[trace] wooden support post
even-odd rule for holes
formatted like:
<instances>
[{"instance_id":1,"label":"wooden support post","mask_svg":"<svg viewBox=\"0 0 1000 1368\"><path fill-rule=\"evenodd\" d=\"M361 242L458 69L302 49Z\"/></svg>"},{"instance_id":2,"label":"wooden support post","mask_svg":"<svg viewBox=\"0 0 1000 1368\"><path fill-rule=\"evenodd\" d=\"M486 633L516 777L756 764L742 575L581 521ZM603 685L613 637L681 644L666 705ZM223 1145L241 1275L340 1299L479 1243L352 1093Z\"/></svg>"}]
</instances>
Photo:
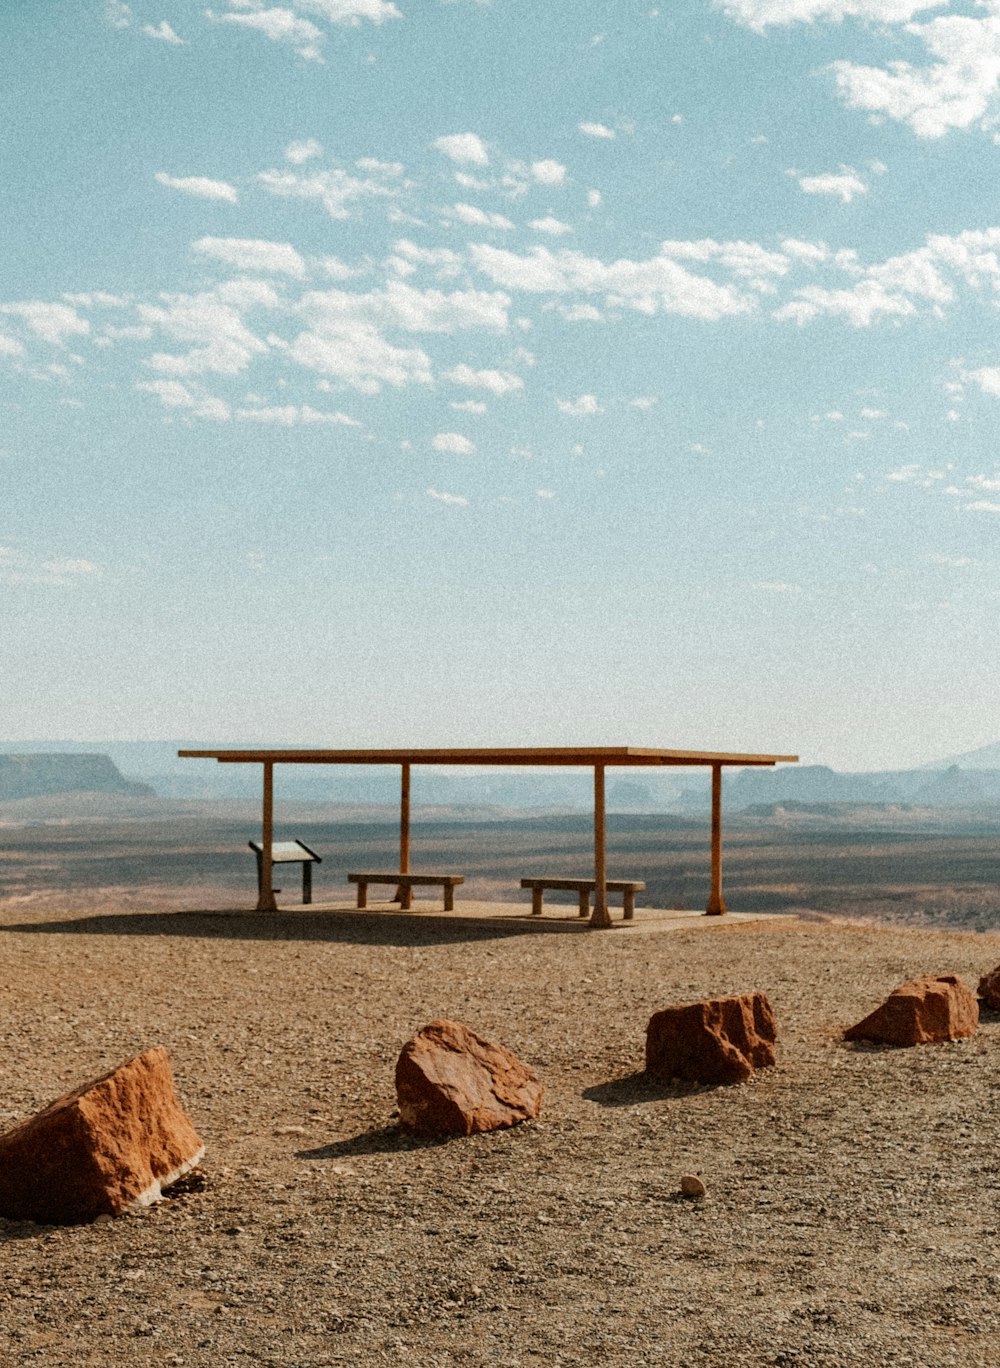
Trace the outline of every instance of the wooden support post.
<instances>
[{"instance_id":1,"label":"wooden support post","mask_svg":"<svg viewBox=\"0 0 1000 1368\"><path fill-rule=\"evenodd\" d=\"M307 860L303 861L302 876L302 898L303 904L312 904L312 864Z\"/></svg>"},{"instance_id":2,"label":"wooden support post","mask_svg":"<svg viewBox=\"0 0 1000 1368\"><path fill-rule=\"evenodd\" d=\"M594 766L594 854L595 876L594 904L590 919L590 926L604 928L612 926L611 918L607 907L606 874L605 780L605 768L602 763Z\"/></svg>"},{"instance_id":3,"label":"wooden support post","mask_svg":"<svg viewBox=\"0 0 1000 1368\"><path fill-rule=\"evenodd\" d=\"M717 763L712 765L712 807L711 830L711 891L705 915L722 915L727 911L722 892L722 823L721 816L722 794L722 765Z\"/></svg>"},{"instance_id":4,"label":"wooden support post","mask_svg":"<svg viewBox=\"0 0 1000 1368\"><path fill-rule=\"evenodd\" d=\"M399 873L409 873L410 822L410 775L411 767L409 763L403 763L401 767L400 839ZM405 909L411 906L413 890L398 886L392 901L399 903Z\"/></svg>"},{"instance_id":5,"label":"wooden support post","mask_svg":"<svg viewBox=\"0 0 1000 1368\"><path fill-rule=\"evenodd\" d=\"M272 846L273 842L273 762L263 762L263 799L261 851L259 892L256 911L277 912L277 908L274 895L273 884Z\"/></svg>"}]
</instances>

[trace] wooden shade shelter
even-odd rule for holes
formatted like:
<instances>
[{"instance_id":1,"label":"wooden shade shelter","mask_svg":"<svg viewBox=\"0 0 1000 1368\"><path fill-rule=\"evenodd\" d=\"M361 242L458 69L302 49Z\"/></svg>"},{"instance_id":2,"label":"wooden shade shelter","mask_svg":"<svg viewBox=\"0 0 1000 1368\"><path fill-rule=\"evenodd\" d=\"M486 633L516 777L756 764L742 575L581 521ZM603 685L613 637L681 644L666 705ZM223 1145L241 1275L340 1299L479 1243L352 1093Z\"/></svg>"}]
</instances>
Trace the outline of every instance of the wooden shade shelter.
<instances>
[{"instance_id":1,"label":"wooden shade shelter","mask_svg":"<svg viewBox=\"0 0 1000 1368\"><path fill-rule=\"evenodd\" d=\"M263 766L262 862L258 911L277 911L273 890L271 851L273 836L273 769L275 764L399 765L401 769L400 837L400 873L409 873L410 774L412 765L579 767L594 769L594 903L590 924L596 927L611 926L606 890L605 771L607 767L710 767L712 800L711 835L711 890L706 915L723 915L726 909L722 893L721 777L724 766L772 766L780 762L796 763L796 755L752 754L684 751L654 748L601 746L565 748L456 748L357 750L261 749L179 750L180 757L214 759L221 763L254 763Z\"/></svg>"}]
</instances>

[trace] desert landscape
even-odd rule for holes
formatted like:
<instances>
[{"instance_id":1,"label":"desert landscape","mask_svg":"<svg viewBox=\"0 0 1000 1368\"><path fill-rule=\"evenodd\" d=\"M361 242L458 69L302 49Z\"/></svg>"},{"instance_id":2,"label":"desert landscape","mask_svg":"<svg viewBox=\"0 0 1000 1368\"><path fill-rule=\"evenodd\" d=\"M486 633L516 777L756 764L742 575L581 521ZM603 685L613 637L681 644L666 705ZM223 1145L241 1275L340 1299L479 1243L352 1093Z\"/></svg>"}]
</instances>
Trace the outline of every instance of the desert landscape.
<instances>
[{"instance_id":1,"label":"desert landscape","mask_svg":"<svg viewBox=\"0 0 1000 1368\"><path fill-rule=\"evenodd\" d=\"M609 870L648 881L634 926L592 933L553 913L540 922L489 915L528 897L515 887L523 872L585 869L589 827L579 816L422 813L413 828L415 863L467 873L454 916L300 908L294 875L275 917L245 911L253 904L252 810L180 804L126 820L105 795L82 817L4 804L0 936L5 1128L67 1089L155 1044L169 1048L181 1097L208 1150L203 1165L154 1206L109 1222L63 1228L0 1220L4 1268L0 1362L53 1365L264 1364L574 1365L977 1364L995 1363L999 1165L993 1140L1000 1020L985 1012L975 1038L907 1050L844 1044L841 1033L908 977L958 972L970 986L998 963L995 826L988 814L787 812L734 817L727 831L727 894L735 910L784 915L660 928L642 905L698 907L707 875L704 824L684 819L620 816L609 822ZM443 1141L417 1139L398 1129L392 1070L402 1044L440 1016L461 1020L531 1063L546 1088L540 1119L509 1130ZM766 992L778 1020L778 1063L737 1087L666 1086L643 1074L644 1027L651 1013L670 1004L753 989ZM391 813L305 809L284 813L291 832L322 852L316 898L347 903L346 869L393 852ZM699 1174L708 1194L695 1202L679 1195L681 1176Z\"/></svg>"}]
</instances>

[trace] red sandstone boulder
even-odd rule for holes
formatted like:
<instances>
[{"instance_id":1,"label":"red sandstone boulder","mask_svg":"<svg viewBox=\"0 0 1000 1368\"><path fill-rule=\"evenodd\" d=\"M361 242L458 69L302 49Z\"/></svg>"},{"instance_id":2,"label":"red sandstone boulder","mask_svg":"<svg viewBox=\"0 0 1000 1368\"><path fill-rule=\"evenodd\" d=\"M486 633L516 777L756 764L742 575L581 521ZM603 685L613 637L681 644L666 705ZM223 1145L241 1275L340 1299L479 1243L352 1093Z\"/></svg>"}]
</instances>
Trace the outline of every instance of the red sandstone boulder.
<instances>
[{"instance_id":1,"label":"red sandstone boulder","mask_svg":"<svg viewBox=\"0 0 1000 1368\"><path fill-rule=\"evenodd\" d=\"M759 991L742 995L695 1002L654 1013L648 1024L646 1038L646 1070L665 1082L676 1079L692 1082L726 1084L742 1082L757 1069L775 1064L776 1023L766 996Z\"/></svg>"},{"instance_id":2,"label":"red sandstone boulder","mask_svg":"<svg viewBox=\"0 0 1000 1368\"><path fill-rule=\"evenodd\" d=\"M159 1198L161 1190L198 1164L205 1149L176 1096L168 1052L156 1047L129 1060L116 1069L75 1089L0 1137L0 1216L54 1224L75 1224L92 1220L101 1215L119 1215L134 1205L147 1205Z\"/></svg>"},{"instance_id":3,"label":"red sandstone boulder","mask_svg":"<svg viewBox=\"0 0 1000 1368\"><path fill-rule=\"evenodd\" d=\"M463 1024L448 1020L436 1020L424 1028L404 1046L397 1061L395 1077L401 1125L421 1135L470 1134L511 1126L539 1115L543 1090L535 1072L504 1047L482 1039Z\"/></svg>"},{"instance_id":4,"label":"red sandstone boulder","mask_svg":"<svg viewBox=\"0 0 1000 1368\"><path fill-rule=\"evenodd\" d=\"M1000 966L998 966L980 978L978 986L978 995L984 1006L993 1011L1000 1011Z\"/></svg>"},{"instance_id":5,"label":"red sandstone boulder","mask_svg":"<svg viewBox=\"0 0 1000 1368\"><path fill-rule=\"evenodd\" d=\"M976 998L966 984L956 975L922 977L905 983L893 991L882 1005L843 1034L846 1040L867 1040L901 1046L957 1039L974 1035L978 1027L979 1010Z\"/></svg>"}]
</instances>

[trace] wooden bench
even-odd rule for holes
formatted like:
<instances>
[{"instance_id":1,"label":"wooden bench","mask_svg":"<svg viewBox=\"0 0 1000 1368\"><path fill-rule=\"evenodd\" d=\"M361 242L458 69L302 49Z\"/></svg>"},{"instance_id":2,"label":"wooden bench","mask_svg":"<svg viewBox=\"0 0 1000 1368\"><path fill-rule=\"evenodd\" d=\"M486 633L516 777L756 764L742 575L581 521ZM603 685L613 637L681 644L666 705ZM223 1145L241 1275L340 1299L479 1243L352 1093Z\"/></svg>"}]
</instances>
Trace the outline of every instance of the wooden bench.
<instances>
[{"instance_id":1,"label":"wooden bench","mask_svg":"<svg viewBox=\"0 0 1000 1368\"><path fill-rule=\"evenodd\" d=\"M302 862L302 904L310 904L312 900L312 863L322 863L322 858L298 840L286 842L273 842L271 848L272 865ZM257 867L258 895L260 895L262 883L263 846L261 842L250 840L247 845L255 852ZM277 894L281 889L273 889Z\"/></svg>"},{"instance_id":2,"label":"wooden bench","mask_svg":"<svg viewBox=\"0 0 1000 1368\"><path fill-rule=\"evenodd\" d=\"M532 915L541 916L543 908L543 893L545 889L574 891L578 893L580 918L588 916L590 909L590 898L596 886L596 880L580 878L522 878L520 887L532 889ZM635 894L646 890L646 885L643 881L609 880L604 884L607 892L619 892L623 893L624 920L633 920Z\"/></svg>"},{"instance_id":3,"label":"wooden bench","mask_svg":"<svg viewBox=\"0 0 1000 1368\"><path fill-rule=\"evenodd\" d=\"M454 888L464 882L464 876L452 874L386 872L382 873L362 873L348 873L348 881L357 884L357 905L358 909L367 907L367 890L369 884L387 884L395 886L398 895L392 901L398 901L404 910L409 910L412 906L414 886L442 886L444 891L444 911L454 910Z\"/></svg>"}]
</instances>

